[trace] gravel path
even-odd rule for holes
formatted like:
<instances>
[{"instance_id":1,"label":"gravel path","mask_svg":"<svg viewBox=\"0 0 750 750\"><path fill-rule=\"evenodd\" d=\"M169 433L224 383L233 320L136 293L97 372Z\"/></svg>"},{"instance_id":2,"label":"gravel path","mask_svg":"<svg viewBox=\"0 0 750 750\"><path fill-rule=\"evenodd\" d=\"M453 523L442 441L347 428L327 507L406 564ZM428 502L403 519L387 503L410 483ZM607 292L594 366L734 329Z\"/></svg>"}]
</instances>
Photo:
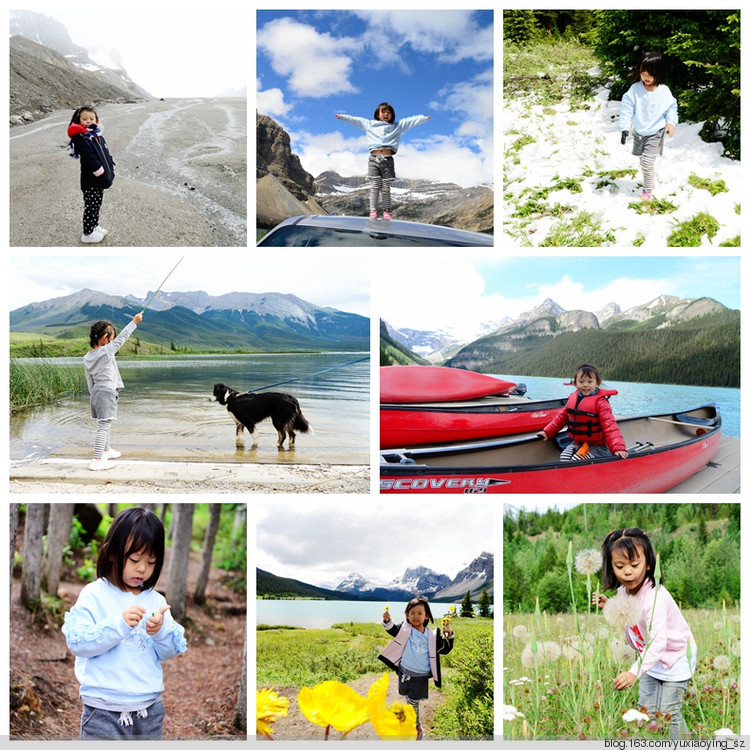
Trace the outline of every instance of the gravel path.
<instances>
[{"instance_id":1,"label":"gravel path","mask_svg":"<svg viewBox=\"0 0 750 750\"><path fill-rule=\"evenodd\" d=\"M110 231L99 247L247 246L247 104L245 99L172 99L123 104L108 104L97 107L101 129L116 163L116 179L111 189L106 190L99 223ZM83 205L79 162L68 157L66 132L71 113L63 110L37 122L10 129L10 245L14 247L86 247L80 242Z\"/></svg>"}]
</instances>

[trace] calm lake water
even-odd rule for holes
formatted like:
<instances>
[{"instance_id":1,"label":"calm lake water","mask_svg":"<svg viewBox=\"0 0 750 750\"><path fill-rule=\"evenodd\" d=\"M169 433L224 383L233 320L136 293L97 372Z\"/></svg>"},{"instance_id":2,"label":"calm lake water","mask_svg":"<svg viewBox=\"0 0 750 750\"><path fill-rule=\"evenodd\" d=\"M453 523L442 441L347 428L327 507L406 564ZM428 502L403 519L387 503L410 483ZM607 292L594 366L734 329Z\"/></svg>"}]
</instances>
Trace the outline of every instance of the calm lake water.
<instances>
[{"instance_id":1,"label":"calm lake water","mask_svg":"<svg viewBox=\"0 0 750 750\"><path fill-rule=\"evenodd\" d=\"M330 628L332 624L348 622L366 622L381 623L385 606L389 606L392 618L398 623L404 621L404 612L407 601L393 602L331 601L307 600L256 600L256 616L257 624L275 625L291 625L309 629L316 628ZM436 620L446 615L451 604L430 603L431 612ZM460 608L460 600L453 603L458 612Z\"/></svg>"},{"instance_id":2,"label":"calm lake water","mask_svg":"<svg viewBox=\"0 0 750 750\"><path fill-rule=\"evenodd\" d=\"M120 395L117 420L112 426L111 443L127 458L154 460L244 462L307 464L369 464L369 422L370 364L367 360L325 372L320 371L362 359L363 353L337 352L317 354L273 354L172 356L150 361L117 358L125 388ZM85 458L91 455L96 421L91 419L88 394L14 415L10 420L10 456L12 463L47 456ZM252 451L246 431L246 450L235 449L235 422L224 406L209 400L215 383L221 382L243 392L266 386L295 396L315 433L298 435L294 451L276 449L277 434L269 419L257 427L259 446ZM57 364L83 366L80 357L50 360Z\"/></svg>"},{"instance_id":3,"label":"calm lake water","mask_svg":"<svg viewBox=\"0 0 750 750\"><path fill-rule=\"evenodd\" d=\"M740 389L639 383L605 380L602 387L618 390L618 395L612 397L610 401L615 415L626 417L686 410L708 403L715 403L719 405L722 418L722 434L734 437L740 437ZM518 383L521 382L527 385L527 396L532 399L558 398L568 396L572 391L572 387L565 386L563 380L558 378L526 377L506 375L497 375L496 377Z\"/></svg>"}]
</instances>

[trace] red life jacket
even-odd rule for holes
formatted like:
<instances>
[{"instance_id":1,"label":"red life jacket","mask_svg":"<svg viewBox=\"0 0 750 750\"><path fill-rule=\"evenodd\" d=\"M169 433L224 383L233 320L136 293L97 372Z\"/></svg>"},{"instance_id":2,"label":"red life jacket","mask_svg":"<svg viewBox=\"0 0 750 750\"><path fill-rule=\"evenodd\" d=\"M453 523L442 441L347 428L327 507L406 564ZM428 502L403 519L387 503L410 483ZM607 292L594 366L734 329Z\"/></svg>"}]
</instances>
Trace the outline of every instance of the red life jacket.
<instances>
[{"instance_id":1,"label":"red life jacket","mask_svg":"<svg viewBox=\"0 0 750 750\"><path fill-rule=\"evenodd\" d=\"M595 393L584 397L578 402L580 394L576 391L570 395L566 405L566 410L568 417L567 430L574 442L579 443L587 442L594 445L606 443L605 438L597 410L597 402L603 398L609 399L610 396L618 394L617 390L598 389Z\"/></svg>"}]
</instances>

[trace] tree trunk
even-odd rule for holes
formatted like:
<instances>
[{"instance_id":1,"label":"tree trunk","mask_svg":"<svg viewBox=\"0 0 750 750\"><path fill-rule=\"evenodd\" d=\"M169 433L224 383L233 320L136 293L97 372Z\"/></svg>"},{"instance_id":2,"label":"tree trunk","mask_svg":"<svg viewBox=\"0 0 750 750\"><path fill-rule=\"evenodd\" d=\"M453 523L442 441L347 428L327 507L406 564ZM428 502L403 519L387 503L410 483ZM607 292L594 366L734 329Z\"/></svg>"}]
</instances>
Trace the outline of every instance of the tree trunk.
<instances>
[{"instance_id":1,"label":"tree trunk","mask_svg":"<svg viewBox=\"0 0 750 750\"><path fill-rule=\"evenodd\" d=\"M42 586L49 594L56 596L59 582L62 563L63 548L69 543L74 505L70 503L55 503L50 505L50 512L47 539L47 543L42 562L41 575Z\"/></svg>"},{"instance_id":2,"label":"tree trunk","mask_svg":"<svg viewBox=\"0 0 750 750\"><path fill-rule=\"evenodd\" d=\"M196 604L202 605L206 600L205 591L210 571L211 563L212 553L219 524L222 504L210 504L209 508L210 512L210 520L205 532L201 560L201 566L194 594L194 600Z\"/></svg>"},{"instance_id":3,"label":"tree trunk","mask_svg":"<svg viewBox=\"0 0 750 750\"><path fill-rule=\"evenodd\" d=\"M233 723L236 728L247 735L247 633L243 648L241 678L239 686L237 702Z\"/></svg>"},{"instance_id":4,"label":"tree trunk","mask_svg":"<svg viewBox=\"0 0 750 750\"><path fill-rule=\"evenodd\" d=\"M42 542L46 511L45 505L41 503L28 503L26 511L21 585L21 604L28 609L34 609L40 600L41 592L41 572Z\"/></svg>"},{"instance_id":5,"label":"tree trunk","mask_svg":"<svg viewBox=\"0 0 750 750\"><path fill-rule=\"evenodd\" d=\"M186 608L187 586L187 578L194 507L191 503L174 503L171 526L172 530L172 544L168 572L166 591L167 602L171 607L171 614L178 622L184 618Z\"/></svg>"},{"instance_id":6,"label":"tree trunk","mask_svg":"<svg viewBox=\"0 0 750 750\"><path fill-rule=\"evenodd\" d=\"M10 560L9 587L8 585L9 595L9 603L11 600L11 596L13 580L13 575L15 552L18 524L20 504L16 503L10 503L9 508L10 521L9 536Z\"/></svg>"}]
</instances>

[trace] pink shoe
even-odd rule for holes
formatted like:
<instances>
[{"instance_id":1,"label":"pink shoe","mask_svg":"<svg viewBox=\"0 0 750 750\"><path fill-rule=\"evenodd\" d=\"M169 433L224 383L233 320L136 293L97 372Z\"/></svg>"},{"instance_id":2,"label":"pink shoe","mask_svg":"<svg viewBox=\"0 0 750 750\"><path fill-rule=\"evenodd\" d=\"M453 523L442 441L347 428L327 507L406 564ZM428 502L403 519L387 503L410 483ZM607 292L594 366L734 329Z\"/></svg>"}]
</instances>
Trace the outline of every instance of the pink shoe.
<instances>
[{"instance_id":1,"label":"pink shoe","mask_svg":"<svg viewBox=\"0 0 750 750\"><path fill-rule=\"evenodd\" d=\"M391 220L392 217L390 211L384 211L383 214L383 219L386 220Z\"/></svg>"},{"instance_id":2,"label":"pink shoe","mask_svg":"<svg viewBox=\"0 0 750 750\"><path fill-rule=\"evenodd\" d=\"M646 202L650 202L653 198L653 196L651 193L643 191L641 196L642 200Z\"/></svg>"},{"instance_id":3,"label":"pink shoe","mask_svg":"<svg viewBox=\"0 0 750 750\"><path fill-rule=\"evenodd\" d=\"M376 219L377 217L377 211L373 209L369 213L369 218L372 219Z\"/></svg>"}]
</instances>

